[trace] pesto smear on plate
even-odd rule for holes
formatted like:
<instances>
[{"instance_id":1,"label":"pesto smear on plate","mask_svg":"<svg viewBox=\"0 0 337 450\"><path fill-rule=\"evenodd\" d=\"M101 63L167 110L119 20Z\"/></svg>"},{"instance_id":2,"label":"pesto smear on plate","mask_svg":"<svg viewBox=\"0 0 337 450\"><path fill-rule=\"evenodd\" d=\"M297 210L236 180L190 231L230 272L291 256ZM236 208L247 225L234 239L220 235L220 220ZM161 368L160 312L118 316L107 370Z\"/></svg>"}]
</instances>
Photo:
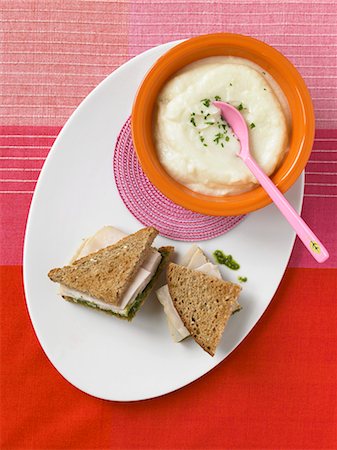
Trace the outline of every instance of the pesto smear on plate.
<instances>
[{"instance_id":1,"label":"pesto smear on plate","mask_svg":"<svg viewBox=\"0 0 337 450\"><path fill-rule=\"evenodd\" d=\"M226 266L232 270L236 270L240 269L240 264L233 259L232 255L225 255L223 251L221 250L216 250L212 253L217 263Z\"/></svg>"}]
</instances>

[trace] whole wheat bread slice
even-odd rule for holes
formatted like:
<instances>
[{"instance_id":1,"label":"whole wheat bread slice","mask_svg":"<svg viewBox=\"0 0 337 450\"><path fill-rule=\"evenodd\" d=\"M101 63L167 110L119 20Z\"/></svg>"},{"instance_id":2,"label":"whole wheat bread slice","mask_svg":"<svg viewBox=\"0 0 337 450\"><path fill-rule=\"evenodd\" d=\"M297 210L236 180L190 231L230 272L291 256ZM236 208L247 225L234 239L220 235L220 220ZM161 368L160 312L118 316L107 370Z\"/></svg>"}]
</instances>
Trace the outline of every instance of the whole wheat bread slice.
<instances>
[{"instance_id":1,"label":"whole wheat bread slice","mask_svg":"<svg viewBox=\"0 0 337 450\"><path fill-rule=\"evenodd\" d=\"M111 304L118 305L124 293L149 253L153 241L159 232L155 228L149 227L140 230L133 234L122 239L115 244L107 247L73 262L73 264L60 268L52 269L48 274L49 278L53 281L63 284L69 288L74 289Z\"/></svg>"},{"instance_id":2,"label":"whole wheat bread slice","mask_svg":"<svg viewBox=\"0 0 337 450\"><path fill-rule=\"evenodd\" d=\"M216 349L228 320L238 304L237 300L241 290L240 286L205 274L170 262L167 272L167 281L169 290L174 306L182 320L185 326L198 344L207 352L213 357Z\"/></svg>"}]
</instances>

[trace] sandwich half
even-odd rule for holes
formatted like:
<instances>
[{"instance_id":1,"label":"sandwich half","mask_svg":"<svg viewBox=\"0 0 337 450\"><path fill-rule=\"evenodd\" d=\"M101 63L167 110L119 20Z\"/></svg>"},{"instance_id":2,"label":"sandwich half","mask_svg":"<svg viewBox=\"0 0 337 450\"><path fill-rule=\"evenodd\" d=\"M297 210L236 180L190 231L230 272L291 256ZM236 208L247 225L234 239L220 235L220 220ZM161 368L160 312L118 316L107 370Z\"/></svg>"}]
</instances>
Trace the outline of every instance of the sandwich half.
<instances>
[{"instance_id":1,"label":"sandwich half","mask_svg":"<svg viewBox=\"0 0 337 450\"><path fill-rule=\"evenodd\" d=\"M156 294L158 299L162 305L167 318L169 330L174 341L179 342L191 335L190 332L185 326L174 306L167 284L156 290ZM178 263L183 266L186 266L187 268L199 271L207 275L215 277L222 280L222 276L217 264L211 263L202 250L202 249L195 244L193 244L183 256L179 259ZM237 300L233 314L242 308Z\"/></svg>"},{"instance_id":2,"label":"sandwich half","mask_svg":"<svg viewBox=\"0 0 337 450\"><path fill-rule=\"evenodd\" d=\"M133 234L128 236L113 227L105 227L92 237L85 241L77 252L70 265L60 268L53 269L47 274L52 281L60 283L60 294L66 300L94 308L128 320L132 319L150 293L155 282L173 250L173 247L163 247L157 250L151 246L158 233L154 228L150 227L142 229Z\"/></svg>"},{"instance_id":3,"label":"sandwich half","mask_svg":"<svg viewBox=\"0 0 337 450\"><path fill-rule=\"evenodd\" d=\"M167 273L167 281L169 293L173 303L174 308L181 319L185 327L197 343L208 353L213 357L226 325L230 317L238 307L238 299L241 289L241 287L233 283L225 281L198 271L173 263L169 263Z\"/></svg>"}]
</instances>

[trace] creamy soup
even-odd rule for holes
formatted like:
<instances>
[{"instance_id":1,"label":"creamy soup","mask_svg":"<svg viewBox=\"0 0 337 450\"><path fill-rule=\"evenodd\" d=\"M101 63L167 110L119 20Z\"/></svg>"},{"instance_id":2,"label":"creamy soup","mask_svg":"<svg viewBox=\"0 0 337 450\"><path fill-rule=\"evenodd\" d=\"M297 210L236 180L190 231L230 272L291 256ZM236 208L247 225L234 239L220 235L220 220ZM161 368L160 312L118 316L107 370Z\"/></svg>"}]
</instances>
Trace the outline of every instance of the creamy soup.
<instances>
[{"instance_id":1,"label":"creamy soup","mask_svg":"<svg viewBox=\"0 0 337 450\"><path fill-rule=\"evenodd\" d=\"M257 186L257 181L241 159L236 156L240 149L240 144L229 126L221 117L219 110L211 103L216 100L228 102L237 108L245 119L248 126L251 152L258 163L267 174L271 175L282 160L287 149L291 120L288 106L284 94L272 77L255 64L245 59L233 57L214 57L204 59L188 65L174 76L164 87L158 96L157 109L154 125L154 137L160 161L166 170L172 177L192 190L201 193L216 196L241 193L252 189Z\"/></svg>"}]
</instances>

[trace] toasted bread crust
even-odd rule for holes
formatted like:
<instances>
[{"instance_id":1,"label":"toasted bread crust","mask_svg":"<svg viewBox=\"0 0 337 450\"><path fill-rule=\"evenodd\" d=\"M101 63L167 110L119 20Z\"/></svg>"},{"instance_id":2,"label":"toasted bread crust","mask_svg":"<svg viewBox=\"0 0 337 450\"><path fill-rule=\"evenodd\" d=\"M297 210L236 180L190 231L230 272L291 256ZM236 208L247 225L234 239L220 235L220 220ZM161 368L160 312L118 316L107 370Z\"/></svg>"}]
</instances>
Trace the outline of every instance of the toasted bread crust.
<instances>
[{"instance_id":1,"label":"toasted bread crust","mask_svg":"<svg viewBox=\"0 0 337 450\"><path fill-rule=\"evenodd\" d=\"M169 290L174 306L182 320L185 326L198 344L207 352L213 357L216 349L228 320L232 313L237 307L238 303L237 300L241 290L240 286L205 274L170 262L168 267L167 276L167 281Z\"/></svg>"},{"instance_id":2,"label":"toasted bread crust","mask_svg":"<svg viewBox=\"0 0 337 450\"><path fill-rule=\"evenodd\" d=\"M149 227L140 230L133 234L122 239L115 244L88 255L78 260L74 261L72 265L61 268L52 269L48 274L49 278L53 281L58 282L72 289L74 289L113 305L118 305L124 293L140 267L151 250L151 245L158 233L156 229Z\"/></svg>"}]
</instances>

